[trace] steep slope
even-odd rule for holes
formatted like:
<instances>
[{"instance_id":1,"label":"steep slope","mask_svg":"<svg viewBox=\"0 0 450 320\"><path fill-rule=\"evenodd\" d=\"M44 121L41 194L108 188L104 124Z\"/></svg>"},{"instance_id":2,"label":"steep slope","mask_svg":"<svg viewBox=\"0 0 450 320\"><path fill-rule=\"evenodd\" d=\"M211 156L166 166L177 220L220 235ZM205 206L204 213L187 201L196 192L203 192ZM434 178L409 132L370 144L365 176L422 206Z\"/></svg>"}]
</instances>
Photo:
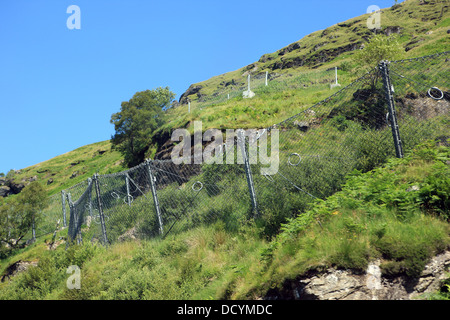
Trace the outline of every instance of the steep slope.
<instances>
[{"instance_id":1,"label":"steep slope","mask_svg":"<svg viewBox=\"0 0 450 320\"><path fill-rule=\"evenodd\" d=\"M232 72L217 76L199 83L192 84L186 92L181 95L179 102L184 105L189 101L195 101L215 94L228 87L245 87L248 73L257 78L264 76L267 70L274 77L291 73L291 74L315 70L321 70L334 67L342 67L345 62L349 62L354 51L361 49L374 32L367 28L367 20L370 15L366 14L332 26L324 30L317 31L273 53L265 54L256 62ZM386 9L382 9L381 16L381 29L376 31L387 35L396 34L400 36L399 40L405 49L405 58L420 56L448 50L448 32L450 24L449 1L441 1L408 0Z\"/></svg>"},{"instance_id":2,"label":"steep slope","mask_svg":"<svg viewBox=\"0 0 450 320\"><path fill-rule=\"evenodd\" d=\"M323 202L319 202L309 211L286 224L278 237L269 242L258 236L257 225L242 224L239 231L230 231L220 222L167 237L164 241L148 240L121 242L106 247L86 243L66 249L64 245L49 250L50 235L0 261L0 299L84 299L131 300L146 299L193 300L272 299L369 299L377 297L381 299L411 299L412 293L419 299L427 298L416 294L439 292L442 280L448 279L446 273L430 274L430 269L442 271L449 261L450 231L448 220L448 180L450 152L449 147L425 143L404 159L393 159L384 166L366 174L356 173L349 178L343 190ZM66 268L71 265L78 265L81 270L81 290L72 290L66 287L69 276ZM375 266L378 273L376 280L363 273L370 265ZM434 257L444 253L446 258L428 268ZM448 298L449 294L442 285L442 295L434 298ZM18 272L18 265L27 267L26 271ZM389 289L387 296L382 288ZM365 285L371 280L372 287Z\"/></svg>"},{"instance_id":3,"label":"steep slope","mask_svg":"<svg viewBox=\"0 0 450 320\"><path fill-rule=\"evenodd\" d=\"M95 173L104 174L123 170L122 163L122 158L119 152L112 150L110 140L84 146L51 159L23 169L10 173L7 177L0 180L0 189L4 191L2 196L9 196L18 193L28 184L33 181L39 181L45 184L49 194L53 194L86 179Z\"/></svg>"},{"instance_id":4,"label":"steep slope","mask_svg":"<svg viewBox=\"0 0 450 320\"><path fill-rule=\"evenodd\" d=\"M200 120L203 124L203 129L216 128L265 127L281 121L297 113L336 92L339 88L330 89L328 83L300 90L296 89L284 90L273 89L262 96L257 96L247 102L238 97L222 103L218 103L207 108L194 109L188 114L184 105L189 101L198 102L217 95L225 90L237 90L246 87L247 75L257 78L262 78L268 70L271 79L282 79L305 72L328 70L335 67L340 69L340 82L344 85L355 79L361 71L351 60L354 51L360 49L372 34L365 23L370 15L366 14L315 32L273 53L263 55L258 61L237 70L192 85L180 98L181 107L170 108L166 113L167 123L153 134L153 143L147 156L153 158L164 155L164 150L170 148L170 133L177 128L192 128L193 121ZM413 57L449 50L448 35L450 24L449 1L406 0L405 2L383 10L381 14L381 29L377 31L386 34L398 34L400 42L405 48L404 58ZM97 171L102 174L121 170L121 154L112 150L109 140L80 148L55 158L18 171L11 180L0 179L0 195L14 194L33 179L45 182L50 193L54 193L83 180Z\"/></svg>"}]
</instances>

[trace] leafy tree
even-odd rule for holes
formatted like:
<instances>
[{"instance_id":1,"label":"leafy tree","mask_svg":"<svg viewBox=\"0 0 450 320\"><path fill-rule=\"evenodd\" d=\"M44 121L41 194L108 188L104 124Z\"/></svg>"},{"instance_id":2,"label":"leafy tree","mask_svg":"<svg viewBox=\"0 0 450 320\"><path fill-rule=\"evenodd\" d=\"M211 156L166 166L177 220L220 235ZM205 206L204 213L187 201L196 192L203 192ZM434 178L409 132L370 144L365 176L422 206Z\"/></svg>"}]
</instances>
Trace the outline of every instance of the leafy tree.
<instances>
[{"instance_id":1,"label":"leafy tree","mask_svg":"<svg viewBox=\"0 0 450 320\"><path fill-rule=\"evenodd\" d=\"M11 247L16 247L26 234L29 232L33 225L38 223L42 212L48 205L48 200L46 192L43 186L37 182L32 182L14 199L0 206L0 242L3 244L7 244Z\"/></svg>"},{"instance_id":2,"label":"leafy tree","mask_svg":"<svg viewBox=\"0 0 450 320\"><path fill-rule=\"evenodd\" d=\"M387 36L383 34L378 34L373 36L365 46L364 48L356 52L354 56L355 62L362 67L366 67L371 68L376 66L380 61L384 60L388 60L392 61L401 58L404 49L398 41L396 35Z\"/></svg>"},{"instance_id":3,"label":"leafy tree","mask_svg":"<svg viewBox=\"0 0 450 320\"><path fill-rule=\"evenodd\" d=\"M171 103L175 96L168 87L138 92L128 101L122 102L120 112L114 113L111 117L111 122L115 128L115 134L112 136L111 141L114 148L122 153L125 159L126 165L130 167L137 165L143 161L150 146L152 133L163 123L163 111L170 107Z\"/></svg>"}]
</instances>

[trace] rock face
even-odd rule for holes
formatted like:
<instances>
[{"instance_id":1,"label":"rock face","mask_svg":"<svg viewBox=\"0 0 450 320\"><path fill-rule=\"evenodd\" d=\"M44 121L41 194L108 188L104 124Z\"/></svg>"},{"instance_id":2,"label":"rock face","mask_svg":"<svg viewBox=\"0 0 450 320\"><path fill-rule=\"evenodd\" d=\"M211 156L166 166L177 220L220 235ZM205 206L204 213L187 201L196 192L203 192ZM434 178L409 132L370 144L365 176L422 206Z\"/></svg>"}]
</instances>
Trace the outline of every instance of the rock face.
<instances>
[{"instance_id":1,"label":"rock face","mask_svg":"<svg viewBox=\"0 0 450 320\"><path fill-rule=\"evenodd\" d=\"M342 270L330 269L325 272L315 274L289 281L285 283L282 289L278 290L272 290L267 294L266 299L276 299L317 300L405 300L420 299L422 295L440 290L441 282L448 277L447 273L450 266L450 250L433 258L427 265L419 278L409 278L402 276L391 278L386 278L382 276L380 265L380 261L375 261L370 263L366 271L362 273L357 273L347 270Z\"/></svg>"},{"instance_id":2,"label":"rock face","mask_svg":"<svg viewBox=\"0 0 450 320\"><path fill-rule=\"evenodd\" d=\"M195 86L196 85L191 85L186 92L181 95L179 101L180 104L187 104L188 102L188 96L195 94L199 95L199 91L203 88L201 85Z\"/></svg>"},{"instance_id":3,"label":"rock face","mask_svg":"<svg viewBox=\"0 0 450 320\"><path fill-rule=\"evenodd\" d=\"M38 262L36 261L25 261L19 260L8 267L5 272L2 276L0 280L2 282L3 282L7 279L9 279L17 274L26 270L31 266L36 266Z\"/></svg>"},{"instance_id":4,"label":"rock face","mask_svg":"<svg viewBox=\"0 0 450 320\"><path fill-rule=\"evenodd\" d=\"M9 180L5 178L1 178L0 181L0 197L7 197L7 196L20 193L22 190L29 182L23 182L17 183L11 180Z\"/></svg>"}]
</instances>

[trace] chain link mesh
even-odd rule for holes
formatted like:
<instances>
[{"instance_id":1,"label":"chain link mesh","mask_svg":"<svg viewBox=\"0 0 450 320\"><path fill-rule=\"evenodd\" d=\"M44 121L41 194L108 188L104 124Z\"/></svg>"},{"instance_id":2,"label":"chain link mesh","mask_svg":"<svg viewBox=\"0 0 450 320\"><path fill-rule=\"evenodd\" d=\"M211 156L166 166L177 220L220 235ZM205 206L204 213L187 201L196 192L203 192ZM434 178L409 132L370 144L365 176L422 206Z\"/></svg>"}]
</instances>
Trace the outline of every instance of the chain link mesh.
<instances>
[{"instance_id":1,"label":"chain link mesh","mask_svg":"<svg viewBox=\"0 0 450 320\"><path fill-rule=\"evenodd\" d=\"M376 67L360 78L314 106L282 122L259 131L259 139L247 140L244 149L249 166L238 160L241 150L236 143L220 154L224 164L190 163L176 164L172 161L152 160L120 173L95 177L65 190L70 210L68 233L72 242L95 241L107 244L130 239L161 238L202 225L222 221L229 228L238 229L243 222L257 215L269 233L287 219L302 213L317 199L324 199L339 190L345 181L345 177L354 170L367 172L382 164L387 158L396 156L389 111L388 90L393 97L403 151L407 152L424 140L435 139L445 144L450 136L449 123L449 52L415 59L392 62L388 64L390 79L393 88L386 88L380 66ZM51 198L51 204L45 212L46 222L39 225L39 233L50 231L62 214L60 194ZM261 155L262 137L266 137L268 147L278 140L279 148L268 148L266 155L279 159L276 170L272 172L267 170L271 164L254 161L250 154L254 152ZM228 164L228 154L235 162Z\"/></svg>"}]
</instances>

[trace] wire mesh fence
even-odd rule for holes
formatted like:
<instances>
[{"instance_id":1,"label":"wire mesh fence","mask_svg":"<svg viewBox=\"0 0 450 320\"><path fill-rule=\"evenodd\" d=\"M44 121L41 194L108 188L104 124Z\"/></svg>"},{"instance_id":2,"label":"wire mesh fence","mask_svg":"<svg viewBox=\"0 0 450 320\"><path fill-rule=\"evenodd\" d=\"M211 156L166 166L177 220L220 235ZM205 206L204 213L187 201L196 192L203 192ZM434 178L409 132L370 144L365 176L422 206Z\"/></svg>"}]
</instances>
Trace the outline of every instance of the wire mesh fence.
<instances>
[{"instance_id":1,"label":"wire mesh fence","mask_svg":"<svg viewBox=\"0 0 450 320\"><path fill-rule=\"evenodd\" d=\"M191 102L191 96L182 102L184 104L190 103L190 110L201 109L212 105L225 103L236 98L249 97L250 91L257 95L268 93L279 92L285 90L290 90L312 88L318 89L333 88L336 86L340 86L338 78L338 68L331 68L327 70L320 70L305 72L279 74L279 73L262 72L251 75L245 73L241 80L233 80L221 84L212 95L197 94Z\"/></svg>"},{"instance_id":2,"label":"wire mesh fence","mask_svg":"<svg viewBox=\"0 0 450 320\"><path fill-rule=\"evenodd\" d=\"M124 172L108 175L97 175L64 191L62 196L56 195L51 198L52 205L44 212L46 217L38 229L40 234L52 229L57 219L67 210L68 238L72 242L96 241L105 244L131 239L161 238L200 226L222 221L228 229L238 229L246 221L255 217L264 234L272 236L284 221L305 212L315 199L323 199L340 190L346 176L355 169L366 172L380 165L390 157L400 157L422 141L433 139L446 143L450 137L449 52L424 57L388 63L384 62L360 78L314 106L282 122L265 129L255 130L256 135L242 140L237 134L225 148L216 149L216 162L196 162L190 157L188 163L177 164L171 160L149 160ZM258 155L256 162L252 152Z\"/></svg>"}]
</instances>

